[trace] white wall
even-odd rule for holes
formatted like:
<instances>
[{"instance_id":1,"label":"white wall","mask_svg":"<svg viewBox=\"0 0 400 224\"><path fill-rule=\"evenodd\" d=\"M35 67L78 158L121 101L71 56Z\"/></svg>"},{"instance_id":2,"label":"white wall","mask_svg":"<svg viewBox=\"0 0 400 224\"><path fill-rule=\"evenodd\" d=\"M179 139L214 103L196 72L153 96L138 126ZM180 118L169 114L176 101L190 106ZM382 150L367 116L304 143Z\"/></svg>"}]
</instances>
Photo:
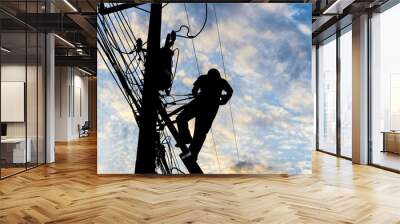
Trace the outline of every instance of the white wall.
<instances>
[{"instance_id":1,"label":"white wall","mask_svg":"<svg viewBox=\"0 0 400 224\"><path fill-rule=\"evenodd\" d=\"M74 136L78 137L79 133L77 128L78 124L83 125L85 121L88 121L88 77L86 76L82 76L83 73L79 72L77 75L77 70L75 70L73 87L74 91L74 107L72 110L74 116L71 122L72 127L73 127L71 131L72 136Z\"/></svg>"},{"instance_id":2,"label":"white wall","mask_svg":"<svg viewBox=\"0 0 400 224\"><path fill-rule=\"evenodd\" d=\"M88 77L84 76L84 74L77 69L72 67L56 67L56 80L55 87L56 85L55 97L55 121L56 125L55 136L55 141L67 141L79 138L78 125L83 125L88 119Z\"/></svg>"},{"instance_id":3,"label":"white wall","mask_svg":"<svg viewBox=\"0 0 400 224\"><path fill-rule=\"evenodd\" d=\"M55 70L55 141L66 141L68 138L68 120L69 114L68 110L69 106L68 104L69 98L68 94L69 82L70 78L68 74L69 69L66 67L56 67Z\"/></svg>"}]
</instances>

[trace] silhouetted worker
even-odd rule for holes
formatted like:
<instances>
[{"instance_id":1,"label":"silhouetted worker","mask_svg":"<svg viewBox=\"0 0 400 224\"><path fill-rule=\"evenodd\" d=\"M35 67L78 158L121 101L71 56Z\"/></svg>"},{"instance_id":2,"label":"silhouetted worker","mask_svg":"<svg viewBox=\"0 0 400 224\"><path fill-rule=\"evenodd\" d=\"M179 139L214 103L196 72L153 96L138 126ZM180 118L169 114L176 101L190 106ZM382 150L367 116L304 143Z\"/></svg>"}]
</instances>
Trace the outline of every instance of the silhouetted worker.
<instances>
[{"instance_id":1,"label":"silhouetted worker","mask_svg":"<svg viewBox=\"0 0 400 224\"><path fill-rule=\"evenodd\" d=\"M190 144L188 153L184 153L180 156L183 160L191 156L195 160L197 160L198 155L206 138L208 132L218 111L219 106L227 103L233 94L233 90L227 81L221 77L219 71L213 68L209 70L207 75L200 76L194 83L192 91L194 98L191 102L187 104L181 113L177 117L178 128L181 136L185 144ZM188 122L195 117L195 127L193 136L193 140L188 127Z\"/></svg>"}]
</instances>

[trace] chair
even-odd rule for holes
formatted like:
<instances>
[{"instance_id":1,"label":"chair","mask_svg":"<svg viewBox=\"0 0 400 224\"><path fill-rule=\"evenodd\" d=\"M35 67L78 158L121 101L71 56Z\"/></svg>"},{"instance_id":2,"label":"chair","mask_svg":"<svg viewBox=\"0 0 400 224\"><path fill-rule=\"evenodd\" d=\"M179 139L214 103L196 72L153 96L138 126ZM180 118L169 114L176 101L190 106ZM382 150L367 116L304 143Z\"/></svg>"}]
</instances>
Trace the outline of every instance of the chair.
<instances>
[{"instance_id":1,"label":"chair","mask_svg":"<svg viewBox=\"0 0 400 224\"><path fill-rule=\"evenodd\" d=\"M84 137L90 136L89 135L89 130L90 128L89 121L85 121L85 122L81 127L78 123L78 126L79 138Z\"/></svg>"}]
</instances>

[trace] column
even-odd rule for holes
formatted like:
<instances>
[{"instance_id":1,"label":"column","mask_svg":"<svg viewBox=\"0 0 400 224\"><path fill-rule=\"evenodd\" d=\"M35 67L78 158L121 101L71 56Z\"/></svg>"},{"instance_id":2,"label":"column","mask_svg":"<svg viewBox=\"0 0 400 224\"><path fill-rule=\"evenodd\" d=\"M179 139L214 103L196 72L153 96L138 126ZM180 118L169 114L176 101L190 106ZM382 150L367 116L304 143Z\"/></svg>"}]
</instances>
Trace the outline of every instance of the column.
<instances>
[{"instance_id":1,"label":"column","mask_svg":"<svg viewBox=\"0 0 400 224\"><path fill-rule=\"evenodd\" d=\"M55 162L55 147L54 143L55 123L55 45L54 34L48 33L46 36L46 163L50 163ZM46 1L47 12L51 12L54 11L54 7L51 1Z\"/></svg>"},{"instance_id":2,"label":"column","mask_svg":"<svg viewBox=\"0 0 400 224\"><path fill-rule=\"evenodd\" d=\"M352 83L352 96L353 94L352 103L352 162L359 164L368 164L368 15L364 14L353 19L352 30L353 31L352 38L352 51L353 49L352 58L352 72L353 76Z\"/></svg>"}]
</instances>

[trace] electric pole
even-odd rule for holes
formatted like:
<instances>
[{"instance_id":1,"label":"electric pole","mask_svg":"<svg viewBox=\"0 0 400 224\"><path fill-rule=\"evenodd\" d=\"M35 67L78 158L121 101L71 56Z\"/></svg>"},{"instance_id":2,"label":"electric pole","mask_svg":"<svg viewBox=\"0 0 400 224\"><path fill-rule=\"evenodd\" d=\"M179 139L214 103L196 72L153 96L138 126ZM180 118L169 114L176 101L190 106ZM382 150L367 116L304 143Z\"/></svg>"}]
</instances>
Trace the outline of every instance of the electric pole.
<instances>
[{"instance_id":1,"label":"electric pole","mask_svg":"<svg viewBox=\"0 0 400 224\"><path fill-rule=\"evenodd\" d=\"M152 3L151 7L147 45L147 54L145 66L142 103L142 109L140 112L140 118L139 135L137 152L135 173L155 173L156 145L159 138L157 135L156 127L157 117L157 107L158 91L155 82L157 79L157 69L160 65L159 51L160 51L161 20L162 16L162 7L161 3Z\"/></svg>"}]
</instances>

